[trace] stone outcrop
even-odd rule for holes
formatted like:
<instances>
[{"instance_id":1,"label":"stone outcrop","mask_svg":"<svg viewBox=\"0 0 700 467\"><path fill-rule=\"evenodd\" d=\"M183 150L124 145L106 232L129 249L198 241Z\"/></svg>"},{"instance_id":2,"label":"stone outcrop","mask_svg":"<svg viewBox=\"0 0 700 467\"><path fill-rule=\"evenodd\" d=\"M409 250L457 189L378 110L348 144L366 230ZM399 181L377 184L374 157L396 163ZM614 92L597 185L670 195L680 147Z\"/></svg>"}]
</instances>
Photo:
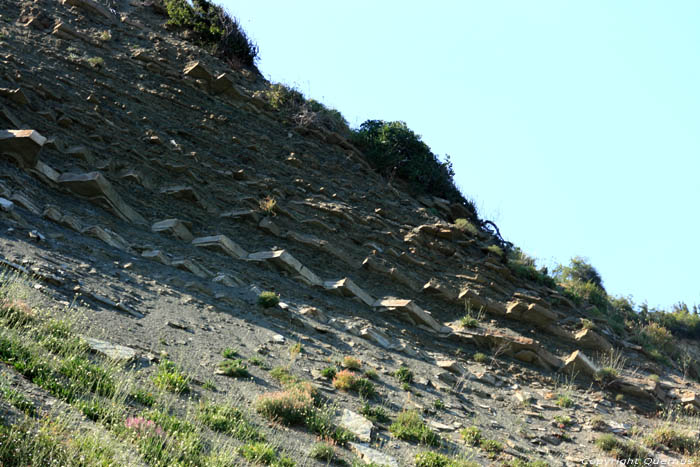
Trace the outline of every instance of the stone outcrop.
<instances>
[{"instance_id":1,"label":"stone outcrop","mask_svg":"<svg viewBox=\"0 0 700 467\"><path fill-rule=\"evenodd\" d=\"M273 250L253 253L249 254L247 258L252 261L260 261L269 262L280 269L285 270L295 275L311 285L316 286L323 286L323 281L317 275L303 265L286 250Z\"/></svg>"},{"instance_id":2,"label":"stone outcrop","mask_svg":"<svg viewBox=\"0 0 700 467\"><path fill-rule=\"evenodd\" d=\"M231 239L224 235L217 235L213 236L201 237L192 240L192 244L196 247L215 249L235 258L240 259L244 259L248 257L248 252L241 247Z\"/></svg>"},{"instance_id":3,"label":"stone outcrop","mask_svg":"<svg viewBox=\"0 0 700 467\"><path fill-rule=\"evenodd\" d=\"M34 130L0 130L0 155L12 157L20 167L27 168L32 168L36 166L38 159L38 155L42 147L46 143L46 138Z\"/></svg>"},{"instance_id":4,"label":"stone outcrop","mask_svg":"<svg viewBox=\"0 0 700 467\"><path fill-rule=\"evenodd\" d=\"M57 180L59 184L76 194L87 198L93 201L104 203L115 214L123 220L136 224L146 224L146 220L130 206L126 204L109 182L100 172L90 172L88 173L63 173Z\"/></svg>"}]
</instances>

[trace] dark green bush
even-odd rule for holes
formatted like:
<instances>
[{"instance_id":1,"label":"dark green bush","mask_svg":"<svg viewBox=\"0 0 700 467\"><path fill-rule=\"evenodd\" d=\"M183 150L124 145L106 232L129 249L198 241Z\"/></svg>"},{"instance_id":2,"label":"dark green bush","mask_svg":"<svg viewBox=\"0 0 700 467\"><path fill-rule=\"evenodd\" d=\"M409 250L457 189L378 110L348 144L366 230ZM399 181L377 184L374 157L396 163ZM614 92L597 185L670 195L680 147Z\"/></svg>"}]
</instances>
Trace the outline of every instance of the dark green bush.
<instances>
[{"instance_id":1,"label":"dark green bush","mask_svg":"<svg viewBox=\"0 0 700 467\"><path fill-rule=\"evenodd\" d=\"M463 204L476 219L476 210L473 204L465 198L456 186L453 178L455 173L448 155L442 162L421 139L419 135L410 130L403 121L387 122L379 120L367 120L352 134L351 141L363 151L371 165L386 178L398 177L408 183L411 190L418 194L429 194L454 202Z\"/></svg>"},{"instance_id":2,"label":"dark green bush","mask_svg":"<svg viewBox=\"0 0 700 467\"><path fill-rule=\"evenodd\" d=\"M169 19L168 24L190 31L191 37L194 42L209 49L213 54L231 63L238 63L250 67L254 66L258 53L258 47L247 36L236 19L229 15L221 6L214 4L206 0L178 0L162 0Z\"/></svg>"},{"instance_id":3,"label":"dark green bush","mask_svg":"<svg viewBox=\"0 0 700 467\"><path fill-rule=\"evenodd\" d=\"M595 268L583 258L578 256L571 259L568 266L561 265L556 268L555 275L560 281L568 281L579 282L584 284L591 283L604 291L603 282L601 276Z\"/></svg>"}]
</instances>

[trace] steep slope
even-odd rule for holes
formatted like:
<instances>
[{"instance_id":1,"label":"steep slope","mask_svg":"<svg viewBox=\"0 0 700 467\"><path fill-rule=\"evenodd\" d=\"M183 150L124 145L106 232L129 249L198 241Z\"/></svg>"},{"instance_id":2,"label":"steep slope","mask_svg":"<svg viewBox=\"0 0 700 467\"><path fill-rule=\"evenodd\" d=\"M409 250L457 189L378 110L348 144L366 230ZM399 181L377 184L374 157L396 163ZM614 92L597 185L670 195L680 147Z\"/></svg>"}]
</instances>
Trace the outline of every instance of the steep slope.
<instances>
[{"instance_id":1,"label":"steep slope","mask_svg":"<svg viewBox=\"0 0 700 467\"><path fill-rule=\"evenodd\" d=\"M700 404L698 387L677 368L663 367L598 321L596 329L580 321L589 315L558 290L515 275L498 254L497 239L485 231L460 228L449 222L470 215L462 206L426 196L418 200L386 183L340 133L295 125L257 96L270 85L249 69L235 70L163 28L165 19L141 2L113 2L110 9L88 0L13 2L1 4L0 143L1 251L5 268L34 276L33 295L20 279L7 277L3 297L6 339L18 328L6 310L23 309L16 303L68 306L57 314L83 336L124 346L129 365L115 373L156 396L159 417L140 399L110 393L119 416L95 415L84 406L99 390L69 397L16 366L14 354L6 354L7 387L27 394L41 414L50 411L37 401L58 398L90 419L70 423L96 425L129 454L115 463L167 465L172 457L150 457L129 432L129 417L144 417L171 435L163 413L191 421L202 448L180 463L233 466L255 457L233 449L252 439L223 435L193 414L205 404L228 403L244 410L272 444L302 465L325 464L309 455L318 436L334 438L307 420L290 428L281 423L267 425L259 397L275 389L325 399L329 410L357 420L337 423L359 433L357 441L335 449L340 459L375 459L377 464L415 465L417 454L429 449L487 465L543 460L548 465L570 465L607 455L591 446L600 429L639 438L663 423L651 415L661 407ZM377 393L345 389L320 373L350 355L360 361L344 365L369 370ZM427 421L426 430L440 433L441 442L402 436L388 426L411 408ZM178 397L157 375L169 371L168 361L174 361L192 381ZM227 347L250 363L240 379L217 373ZM367 399L389 415L370 430L358 414ZM458 431L476 425L489 442L465 443ZM616 373L595 384L599 354ZM658 459L681 458L680 449L651 445ZM274 291L282 301L269 308L258 303L261 291ZM209 454L222 446L229 448L216 463ZM6 406L9 421L24 417ZM106 344L88 340L102 354ZM476 319L465 328L464 313ZM314 382L300 390L297 380ZM683 416L681 423L698 423Z\"/></svg>"}]
</instances>

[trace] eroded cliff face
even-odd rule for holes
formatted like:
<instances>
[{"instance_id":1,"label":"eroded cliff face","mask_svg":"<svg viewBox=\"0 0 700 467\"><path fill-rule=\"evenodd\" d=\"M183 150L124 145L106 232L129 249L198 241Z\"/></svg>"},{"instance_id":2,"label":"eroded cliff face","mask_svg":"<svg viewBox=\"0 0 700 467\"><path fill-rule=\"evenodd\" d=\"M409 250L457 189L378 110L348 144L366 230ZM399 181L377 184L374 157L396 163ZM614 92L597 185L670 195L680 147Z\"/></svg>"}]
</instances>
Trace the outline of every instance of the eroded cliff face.
<instances>
[{"instance_id":1,"label":"eroded cliff face","mask_svg":"<svg viewBox=\"0 0 700 467\"><path fill-rule=\"evenodd\" d=\"M14 354L2 354L5 388L24 394L36 409L23 414L6 396L3 404L5 423L28 423L49 413L82 430L96 430L115 447L114 465L234 465L266 461L249 445L264 438L281 463L286 455L301 465L327 464L324 457L311 455L319 438L334 439L335 461L401 465L539 465L570 465L611 455L590 444L605 431L638 444L663 421L650 416L660 408L700 409L697 386L678 368L661 365L599 323L582 323L585 311L551 288L515 276L490 246L495 240L485 231L470 232L451 223L464 209L436 198L416 199L386 183L342 135L319 128L297 127L256 96L269 85L253 71L233 69L164 28L165 18L138 0L103 5L90 0L5 1L0 6L0 253L4 269L32 278L28 286L14 276L5 275L3 339L21 338L6 310L60 305L57 313L92 349L79 357L104 366L103 355L128 363L114 372L115 381L128 381L127 388L104 393L86 383L71 397L15 364ZM262 406L275 390L294 395L292 405L310 403L307 414L292 422ZM215 411L222 420L246 420L260 436L248 436L208 421ZM650 459L681 459L680 449L646 442ZM162 457L150 454L143 442L143 429L165 446ZM407 435L399 429L407 414L416 416L423 435ZM74 373L63 370L65 355L57 352L51 361L65 386ZM170 370L181 371L188 390L162 382ZM264 290L280 296L269 308L258 303ZM113 412L86 409L86 401L113 406ZM310 411L328 416L323 429L307 416ZM421 453L428 449L452 457L449 461ZM600 365L613 368L616 373L601 378ZM172 425L177 420L193 425L186 430ZM332 432L342 426L355 436ZM198 449L182 448L186 442L198 443ZM221 413L207 407L229 407Z\"/></svg>"}]
</instances>

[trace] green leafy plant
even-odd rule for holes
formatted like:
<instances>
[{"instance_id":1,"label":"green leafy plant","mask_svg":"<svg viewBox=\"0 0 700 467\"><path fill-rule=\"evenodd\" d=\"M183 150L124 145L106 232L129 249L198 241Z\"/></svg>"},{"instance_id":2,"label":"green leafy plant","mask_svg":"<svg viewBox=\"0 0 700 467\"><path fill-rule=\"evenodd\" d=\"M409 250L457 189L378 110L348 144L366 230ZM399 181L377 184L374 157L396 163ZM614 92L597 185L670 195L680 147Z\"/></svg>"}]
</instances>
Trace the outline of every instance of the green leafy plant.
<instances>
[{"instance_id":1,"label":"green leafy plant","mask_svg":"<svg viewBox=\"0 0 700 467\"><path fill-rule=\"evenodd\" d=\"M407 366L402 366L394 372L394 376L399 382L408 384L412 382L414 377L413 373Z\"/></svg>"},{"instance_id":2,"label":"green leafy plant","mask_svg":"<svg viewBox=\"0 0 700 467\"><path fill-rule=\"evenodd\" d=\"M222 356L225 358L229 359L233 359L237 357L238 353L237 349L231 348L225 348L222 352Z\"/></svg>"},{"instance_id":3,"label":"green leafy plant","mask_svg":"<svg viewBox=\"0 0 700 467\"><path fill-rule=\"evenodd\" d=\"M243 363L242 359L227 359L219 363L219 369L220 373L226 376L237 377L246 377L250 375L247 369L247 365Z\"/></svg>"},{"instance_id":4,"label":"green leafy plant","mask_svg":"<svg viewBox=\"0 0 700 467\"><path fill-rule=\"evenodd\" d=\"M460 433L465 444L472 446L476 446L480 445L482 438L482 432L478 427L474 426L470 426L461 430Z\"/></svg>"},{"instance_id":5,"label":"green leafy plant","mask_svg":"<svg viewBox=\"0 0 700 467\"><path fill-rule=\"evenodd\" d=\"M309 457L316 459L329 463L334 459L335 455L335 451L334 447L326 443L316 443L314 445L309 453Z\"/></svg>"},{"instance_id":6,"label":"green leafy plant","mask_svg":"<svg viewBox=\"0 0 700 467\"><path fill-rule=\"evenodd\" d=\"M421 139L419 135L410 130L404 122L397 121L389 122L378 120L367 120L353 133L351 140L365 155L370 163L379 173L388 178L398 177L406 182L412 192L433 195L463 205L476 220L476 210L473 204L464 197L455 184L452 164L448 156L442 162Z\"/></svg>"},{"instance_id":7,"label":"green leafy plant","mask_svg":"<svg viewBox=\"0 0 700 467\"><path fill-rule=\"evenodd\" d=\"M630 459L633 463L636 459L639 462L648 457L646 452L642 447L637 445L631 441L621 441L611 434L604 434L595 440L595 445L602 450L608 453L613 457L617 459Z\"/></svg>"},{"instance_id":8,"label":"green leafy plant","mask_svg":"<svg viewBox=\"0 0 700 467\"><path fill-rule=\"evenodd\" d=\"M362 366L362 362L358 359L354 357L350 356L345 356L342 363L342 366L350 370L359 370Z\"/></svg>"},{"instance_id":9,"label":"green leafy plant","mask_svg":"<svg viewBox=\"0 0 700 467\"><path fill-rule=\"evenodd\" d=\"M337 371L336 367L332 366L328 366L330 367L323 368L320 373L324 378L332 380L335 376L337 372Z\"/></svg>"},{"instance_id":10,"label":"green leafy plant","mask_svg":"<svg viewBox=\"0 0 700 467\"><path fill-rule=\"evenodd\" d=\"M475 362L480 363L485 363L488 361L488 357L483 353L479 352L477 352L472 357Z\"/></svg>"},{"instance_id":11,"label":"green leafy plant","mask_svg":"<svg viewBox=\"0 0 700 467\"><path fill-rule=\"evenodd\" d=\"M184 373L172 362L168 360L163 360L159 365L153 381L156 386L171 392L179 394L189 392L189 377Z\"/></svg>"},{"instance_id":12,"label":"green leafy plant","mask_svg":"<svg viewBox=\"0 0 700 467\"><path fill-rule=\"evenodd\" d=\"M431 446L439 446L440 442L439 436L432 431L425 423L418 412L414 410L405 410L398 415L396 421L390 425L389 430L396 438L407 441L417 442Z\"/></svg>"},{"instance_id":13,"label":"green leafy plant","mask_svg":"<svg viewBox=\"0 0 700 467\"><path fill-rule=\"evenodd\" d=\"M366 401L360 409L359 413L371 421L378 423L388 423L390 420L384 408L380 406L372 406Z\"/></svg>"},{"instance_id":14,"label":"green leafy plant","mask_svg":"<svg viewBox=\"0 0 700 467\"><path fill-rule=\"evenodd\" d=\"M333 387L346 391L355 391L361 396L367 398L373 397L376 393L374 386L368 379L360 377L355 373L347 369L336 373L335 377L333 379Z\"/></svg>"},{"instance_id":15,"label":"green leafy plant","mask_svg":"<svg viewBox=\"0 0 700 467\"><path fill-rule=\"evenodd\" d=\"M258 304L265 308L270 308L276 306L279 302L279 297L276 293L269 291L265 291L260 294L258 298Z\"/></svg>"},{"instance_id":16,"label":"green leafy plant","mask_svg":"<svg viewBox=\"0 0 700 467\"><path fill-rule=\"evenodd\" d=\"M205 0L192 0L191 4L186 0L163 0L170 26L177 27L190 31L190 37L192 41L207 48L214 54L232 64L240 64L244 66L253 67L257 58L259 49L256 44L249 39L236 19L230 16L222 7Z\"/></svg>"}]
</instances>

